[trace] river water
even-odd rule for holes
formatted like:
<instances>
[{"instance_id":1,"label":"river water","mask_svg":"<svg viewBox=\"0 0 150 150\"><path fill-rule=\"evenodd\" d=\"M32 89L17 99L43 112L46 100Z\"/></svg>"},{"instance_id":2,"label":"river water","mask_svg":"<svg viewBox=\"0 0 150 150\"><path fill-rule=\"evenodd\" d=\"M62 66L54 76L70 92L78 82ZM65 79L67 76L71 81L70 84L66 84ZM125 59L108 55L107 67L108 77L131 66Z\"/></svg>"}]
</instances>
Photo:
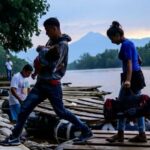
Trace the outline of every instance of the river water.
<instances>
[{"instance_id":1,"label":"river water","mask_svg":"<svg viewBox=\"0 0 150 150\"><path fill-rule=\"evenodd\" d=\"M120 78L121 68L112 68L110 69L99 69L85 70L81 70L67 71L67 72L62 81L63 82L71 82L73 86L86 86L99 85L103 86L99 89L106 91L111 92L113 93L107 96L108 97L113 98L117 97L119 92L120 86ZM146 86L142 91L143 94L147 94L150 95L150 67L143 67L142 69L144 74L146 85Z\"/></svg>"},{"instance_id":2,"label":"river water","mask_svg":"<svg viewBox=\"0 0 150 150\"><path fill-rule=\"evenodd\" d=\"M99 89L101 90L109 92L113 92L109 95L106 96L112 98L113 98L117 97L119 92L120 86L120 78L121 68L111 68L107 69L99 69L81 70L68 70L62 80L62 83L67 82L71 82L72 84L72 86L92 86L99 85L103 86ZM150 95L150 67L144 67L142 68L145 78L146 86L142 91L143 94L147 94ZM31 83L34 83L36 81L31 81Z\"/></svg>"}]
</instances>

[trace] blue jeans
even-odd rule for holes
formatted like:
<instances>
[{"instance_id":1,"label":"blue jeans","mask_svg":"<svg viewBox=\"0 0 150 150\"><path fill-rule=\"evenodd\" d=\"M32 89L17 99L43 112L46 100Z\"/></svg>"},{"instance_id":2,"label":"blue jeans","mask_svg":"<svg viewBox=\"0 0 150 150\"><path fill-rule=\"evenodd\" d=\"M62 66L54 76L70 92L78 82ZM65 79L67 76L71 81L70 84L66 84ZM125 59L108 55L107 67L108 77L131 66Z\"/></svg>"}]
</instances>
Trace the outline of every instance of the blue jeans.
<instances>
[{"instance_id":1,"label":"blue jeans","mask_svg":"<svg viewBox=\"0 0 150 150\"><path fill-rule=\"evenodd\" d=\"M55 112L59 117L60 119L64 119L69 121L75 125L75 126L81 130L86 131L88 130L88 128L85 124L73 114L69 111L65 109L62 99L62 91L61 84L60 84L53 86L48 83L45 83L37 82L35 86L31 91L24 102L23 103L21 107L20 113L19 113L17 122L15 127L12 132L14 132L11 134L15 137L20 137L22 130L27 119L29 115L37 105L43 101L47 98L48 98Z\"/></svg>"},{"instance_id":2,"label":"blue jeans","mask_svg":"<svg viewBox=\"0 0 150 150\"><path fill-rule=\"evenodd\" d=\"M11 81L12 75L12 70L10 70L6 69L7 77L8 80Z\"/></svg>"},{"instance_id":3,"label":"blue jeans","mask_svg":"<svg viewBox=\"0 0 150 150\"><path fill-rule=\"evenodd\" d=\"M21 108L20 104L13 104L15 105L10 105L10 109L12 121L17 121L18 115L20 111L20 106Z\"/></svg>"},{"instance_id":4,"label":"blue jeans","mask_svg":"<svg viewBox=\"0 0 150 150\"><path fill-rule=\"evenodd\" d=\"M142 117L138 118L137 124L138 122L138 127L139 133L141 133L145 132L145 117ZM120 118L122 119L118 119L117 126L118 131L124 131L125 129L126 119L124 118ZM133 94L137 95L140 95L141 93L141 91L137 91L137 92ZM123 89L120 89L120 93L121 91Z\"/></svg>"}]
</instances>

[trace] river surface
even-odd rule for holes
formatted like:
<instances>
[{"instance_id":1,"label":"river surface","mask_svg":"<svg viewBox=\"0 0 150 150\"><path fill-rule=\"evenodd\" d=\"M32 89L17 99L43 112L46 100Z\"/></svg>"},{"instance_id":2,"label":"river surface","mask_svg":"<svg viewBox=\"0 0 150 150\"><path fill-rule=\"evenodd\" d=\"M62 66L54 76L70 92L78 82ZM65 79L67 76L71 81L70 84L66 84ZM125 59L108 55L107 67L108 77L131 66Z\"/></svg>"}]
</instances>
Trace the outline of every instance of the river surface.
<instances>
[{"instance_id":1,"label":"river surface","mask_svg":"<svg viewBox=\"0 0 150 150\"><path fill-rule=\"evenodd\" d=\"M107 96L108 97L113 98L117 97L119 92L120 86L120 78L121 68L113 68L109 69L99 69L81 70L68 70L62 80L62 82L71 82L72 84L72 86L92 86L99 85L103 86L99 89L106 91L111 92L113 93ZM150 67L143 67L142 69L145 77L146 85L146 86L142 91L143 94L147 94L150 95Z\"/></svg>"},{"instance_id":2,"label":"river surface","mask_svg":"<svg viewBox=\"0 0 150 150\"><path fill-rule=\"evenodd\" d=\"M103 86L99 89L106 91L111 92L113 93L107 96L108 97L114 98L117 97L119 92L120 86L120 78L121 68L112 68L110 69L99 69L81 70L67 71L67 72L62 81L63 82L71 82L73 86L87 86L100 85ZM142 93L150 95L150 67L143 67L142 69L144 74L146 85L146 86L142 91Z\"/></svg>"}]
</instances>

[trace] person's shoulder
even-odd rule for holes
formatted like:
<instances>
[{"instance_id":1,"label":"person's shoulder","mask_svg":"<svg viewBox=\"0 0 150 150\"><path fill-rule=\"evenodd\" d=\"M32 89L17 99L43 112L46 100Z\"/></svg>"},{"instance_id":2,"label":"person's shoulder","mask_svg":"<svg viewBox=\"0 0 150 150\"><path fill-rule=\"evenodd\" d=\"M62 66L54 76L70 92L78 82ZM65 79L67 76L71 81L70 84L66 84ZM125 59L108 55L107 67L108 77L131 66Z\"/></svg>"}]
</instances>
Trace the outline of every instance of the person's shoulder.
<instances>
[{"instance_id":1,"label":"person's shoulder","mask_svg":"<svg viewBox=\"0 0 150 150\"><path fill-rule=\"evenodd\" d=\"M21 73L20 75L20 72L18 72L14 74L13 77L13 78L17 78L20 77Z\"/></svg>"},{"instance_id":2,"label":"person's shoulder","mask_svg":"<svg viewBox=\"0 0 150 150\"><path fill-rule=\"evenodd\" d=\"M129 44L134 43L132 41L128 39L124 39L123 44Z\"/></svg>"},{"instance_id":3,"label":"person's shoulder","mask_svg":"<svg viewBox=\"0 0 150 150\"><path fill-rule=\"evenodd\" d=\"M127 47L134 46L134 44L131 40L127 39L125 39L122 44L123 46Z\"/></svg>"},{"instance_id":4,"label":"person's shoulder","mask_svg":"<svg viewBox=\"0 0 150 150\"><path fill-rule=\"evenodd\" d=\"M71 37L70 36L66 34L62 34L60 38L59 39L59 43L67 44L69 44L67 43L71 41Z\"/></svg>"},{"instance_id":5,"label":"person's shoulder","mask_svg":"<svg viewBox=\"0 0 150 150\"><path fill-rule=\"evenodd\" d=\"M14 82L15 84L18 83L19 79L19 73L15 73L12 77L11 82L11 86L14 85Z\"/></svg>"}]
</instances>

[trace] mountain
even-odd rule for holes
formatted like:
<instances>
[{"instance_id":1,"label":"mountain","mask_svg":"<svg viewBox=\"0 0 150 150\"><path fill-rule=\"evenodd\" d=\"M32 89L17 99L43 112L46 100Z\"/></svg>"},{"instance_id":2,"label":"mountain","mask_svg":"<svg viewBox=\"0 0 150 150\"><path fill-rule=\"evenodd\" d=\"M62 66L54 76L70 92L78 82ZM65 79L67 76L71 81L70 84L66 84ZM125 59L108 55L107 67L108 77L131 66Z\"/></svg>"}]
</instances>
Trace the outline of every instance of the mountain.
<instances>
[{"instance_id":1,"label":"mountain","mask_svg":"<svg viewBox=\"0 0 150 150\"><path fill-rule=\"evenodd\" d=\"M77 41L69 45L70 50L69 53L69 60L71 63L74 59L75 60L79 59L82 54L87 53L91 54L92 55L96 55L97 53L101 53L105 51L105 49L106 49L118 48L118 46L114 44L112 44L110 40L105 36L99 33L90 32L83 37Z\"/></svg>"},{"instance_id":2,"label":"mountain","mask_svg":"<svg viewBox=\"0 0 150 150\"><path fill-rule=\"evenodd\" d=\"M121 47L119 46L111 43L111 42L107 37L99 33L91 32L87 33L87 34L77 41L70 44L69 45L69 63L74 61L75 60L79 59L81 55L83 55L85 53L89 53L89 54L94 56L95 55L98 53L102 53L103 52L107 49L118 49ZM21 52L18 54L17 55L18 57L23 58L30 62L32 62L35 57L37 56L37 52L32 48L33 49L29 49L27 53L23 52ZM137 47L141 47L148 43L150 40L150 38L144 38L140 39L131 39L135 44Z\"/></svg>"},{"instance_id":3,"label":"mountain","mask_svg":"<svg viewBox=\"0 0 150 150\"><path fill-rule=\"evenodd\" d=\"M70 49L69 58L69 62L71 62L80 58L80 56L84 54L84 53L88 53L92 55L97 55L95 54L104 52L107 49L118 49L121 47L119 46L111 43L111 42L107 37L99 33L91 32L90 32L87 34L79 40L78 41L73 43L69 45ZM136 46L137 47L141 47L146 45L150 40L150 38L143 38L141 39L131 39L134 43Z\"/></svg>"},{"instance_id":4,"label":"mountain","mask_svg":"<svg viewBox=\"0 0 150 150\"><path fill-rule=\"evenodd\" d=\"M136 46L137 47L141 47L145 46L145 43L146 45L149 41L150 43L150 38L148 37L149 38L136 39L131 39L134 43Z\"/></svg>"}]
</instances>

